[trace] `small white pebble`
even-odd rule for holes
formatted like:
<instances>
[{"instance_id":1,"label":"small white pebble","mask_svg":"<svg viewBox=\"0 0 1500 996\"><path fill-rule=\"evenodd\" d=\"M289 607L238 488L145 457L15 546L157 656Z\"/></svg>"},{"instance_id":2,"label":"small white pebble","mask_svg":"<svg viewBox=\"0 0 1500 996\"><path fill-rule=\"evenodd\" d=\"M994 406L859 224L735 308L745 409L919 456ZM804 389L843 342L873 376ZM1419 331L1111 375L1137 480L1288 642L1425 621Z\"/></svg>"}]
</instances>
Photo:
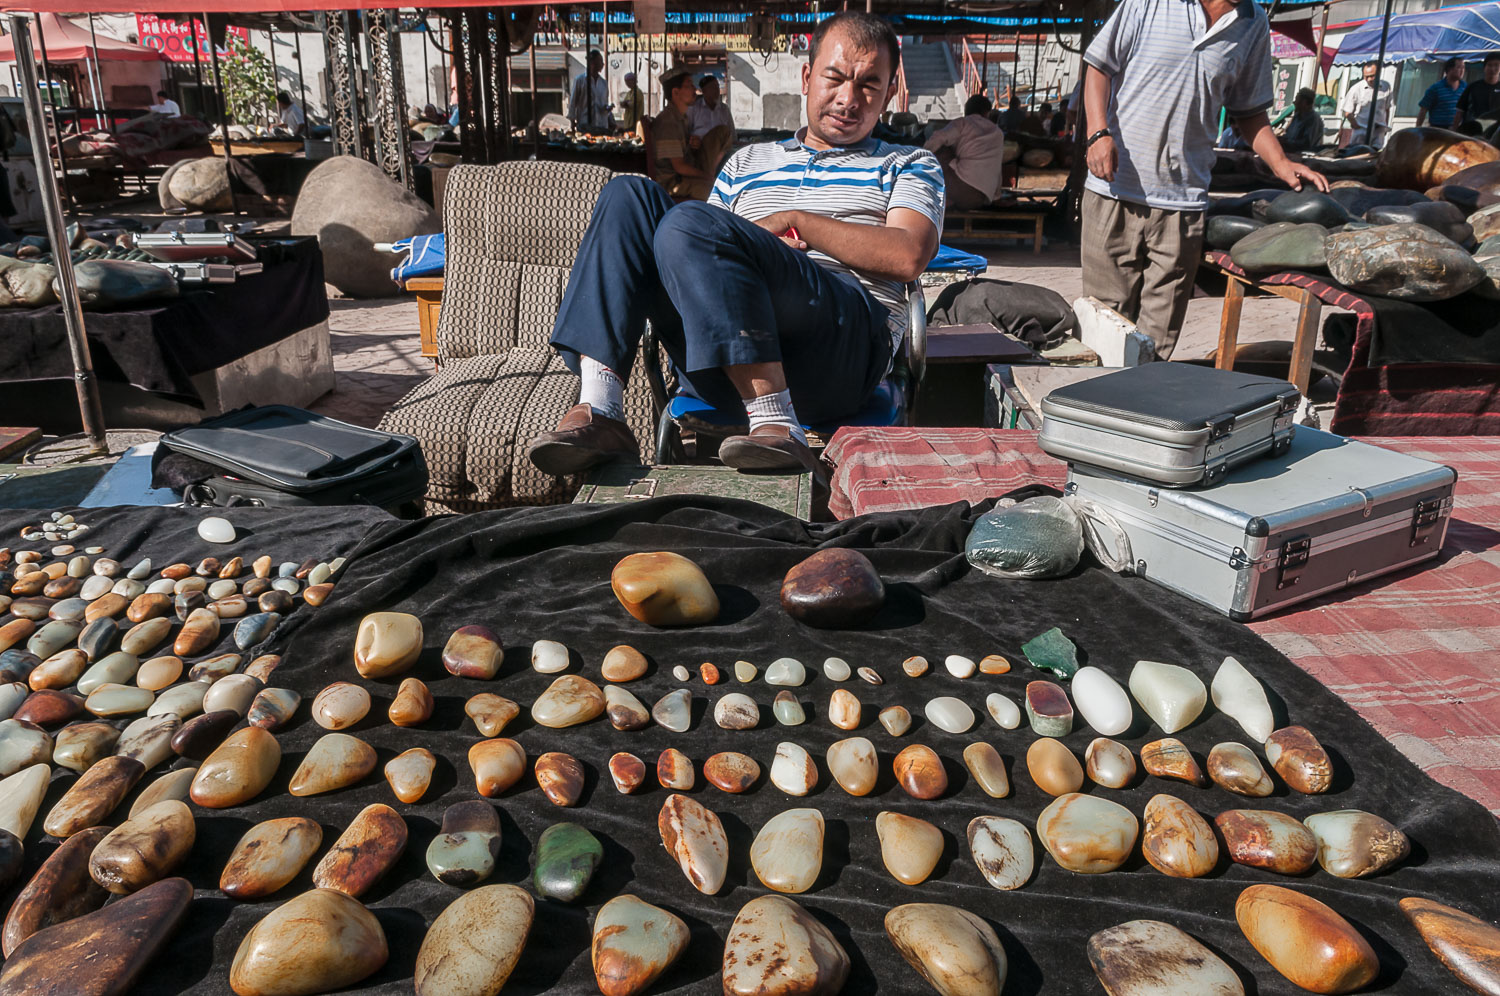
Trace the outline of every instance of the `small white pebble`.
<instances>
[{"instance_id":1,"label":"small white pebble","mask_svg":"<svg viewBox=\"0 0 1500 996\"><path fill-rule=\"evenodd\" d=\"M965 679L974 675L978 669L976 663L969 658L958 655L949 655L945 660L945 668L955 677Z\"/></svg>"},{"instance_id":2,"label":"small white pebble","mask_svg":"<svg viewBox=\"0 0 1500 996\"><path fill-rule=\"evenodd\" d=\"M685 682L691 680L691 673L688 668L682 665L678 665L673 668L672 673L674 677L679 681Z\"/></svg>"},{"instance_id":3,"label":"small white pebble","mask_svg":"<svg viewBox=\"0 0 1500 996\"><path fill-rule=\"evenodd\" d=\"M217 516L210 516L201 520L198 526L198 535L207 542L225 544L233 542L237 536L233 525L227 519Z\"/></svg>"},{"instance_id":4,"label":"small white pebble","mask_svg":"<svg viewBox=\"0 0 1500 996\"><path fill-rule=\"evenodd\" d=\"M835 657L831 657L826 659L823 665L823 671L826 678L833 681L840 682L848 680L852 673L850 666L845 660Z\"/></svg>"}]
</instances>

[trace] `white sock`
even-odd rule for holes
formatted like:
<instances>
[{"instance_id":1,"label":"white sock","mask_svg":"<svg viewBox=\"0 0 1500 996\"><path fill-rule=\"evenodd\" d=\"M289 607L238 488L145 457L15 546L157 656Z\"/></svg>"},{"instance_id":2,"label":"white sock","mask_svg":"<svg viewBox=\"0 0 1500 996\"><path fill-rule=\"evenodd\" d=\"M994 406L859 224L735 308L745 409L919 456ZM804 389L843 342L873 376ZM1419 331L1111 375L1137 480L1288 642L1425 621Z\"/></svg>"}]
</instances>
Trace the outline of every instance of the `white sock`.
<instances>
[{"instance_id":1,"label":"white sock","mask_svg":"<svg viewBox=\"0 0 1500 996\"><path fill-rule=\"evenodd\" d=\"M624 401L624 383L614 371L589 356L580 356L580 369L581 381L580 402L589 404L595 413L621 422L626 421Z\"/></svg>"},{"instance_id":2,"label":"white sock","mask_svg":"<svg viewBox=\"0 0 1500 996\"><path fill-rule=\"evenodd\" d=\"M744 402L751 432L761 425L777 425L787 427L793 439L805 444L807 439L795 413L791 400L789 390L782 391L757 397Z\"/></svg>"}]
</instances>

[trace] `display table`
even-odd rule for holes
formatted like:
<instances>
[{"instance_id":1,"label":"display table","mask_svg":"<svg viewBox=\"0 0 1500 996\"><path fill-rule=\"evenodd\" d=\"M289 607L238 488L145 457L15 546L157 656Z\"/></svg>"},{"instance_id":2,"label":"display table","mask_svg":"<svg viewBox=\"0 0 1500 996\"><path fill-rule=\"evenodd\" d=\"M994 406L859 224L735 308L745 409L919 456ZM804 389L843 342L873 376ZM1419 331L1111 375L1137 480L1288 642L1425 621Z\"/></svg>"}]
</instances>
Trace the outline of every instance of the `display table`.
<instances>
[{"instance_id":1,"label":"display table","mask_svg":"<svg viewBox=\"0 0 1500 996\"><path fill-rule=\"evenodd\" d=\"M1326 300L1340 307L1352 307L1356 300L1354 296L1302 274L1280 273L1260 278L1252 277L1232 262L1228 253L1215 250L1205 254L1205 263L1226 278L1226 289L1222 305L1220 331L1215 364L1218 369L1233 369L1243 302L1247 290L1279 296L1299 304L1288 379L1306 396L1310 384L1313 355L1319 333L1322 303Z\"/></svg>"},{"instance_id":2,"label":"display table","mask_svg":"<svg viewBox=\"0 0 1500 996\"><path fill-rule=\"evenodd\" d=\"M462 711L466 698L487 690L515 700L521 712L499 735L518 741L531 763L547 751L567 752L588 772L578 805L563 810L547 800L529 773L494 801L503 836L492 882L530 885L539 836L553 823L577 822L601 840L603 863L578 903L538 899L530 937L506 990L573 995L596 992L589 956L591 925L601 903L626 891L683 917L691 934L685 954L651 990L658 993L716 994L729 924L749 900L766 894L749 862L751 841L768 819L790 808L816 807L826 820L821 873L809 891L792 897L830 930L853 962L845 993L911 995L929 991L884 935L886 911L905 903L946 903L971 911L998 930L1009 964L1006 992L1046 995L1097 991L1084 946L1094 932L1139 918L1166 920L1205 942L1263 996L1297 992L1256 953L1234 922L1235 900L1251 884L1276 884L1315 896L1358 924L1381 955L1380 991L1454 992L1456 985L1395 907L1398 897L1421 894L1491 915L1500 883L1500 828L1483 808L1425 777L1324 684L1295 667L1245 628L1149 585L1092 568L1056 582L1003 581L966 569L960 552L973 512L954 506L815 527L748 503L679 498L615 505L525 509L399 522L359 510L228 510L244 539L218 548L196 538L194 509L95 509L78 512L97 542L126 564L267 553L277 560L350 554L327 604L295 609L264 651L284 655L270 682L303 695L297 719L277 733L282 759L269 786L248 803L219 811L193 806L197 839L180 869L197 893L179 931L148 967L137 992L226 993L229 964L250 927L310 884L308 871L270 898L236 902L216 890L227 855L247 829L265 819L307 815L323 826L319 859L359 811L376 802L394 807L410 837L394 867L363 896L390 945L389 961L347 992L410 993L414 960L430 923L465 891L434 880L423 859L448 805L477 798L465 755L481 739ZM1086 876L1064 870L1037 845L1034 874L1018 891L1001 893L987 884L970 856L964 830L978 814L1010 816L1031 829L1051 798L1032 782L1023 759L1036 737L1028 728L1004 731L983 714L983 698L996 691L1016 702L1039 674L1023 661L1020 644L1051 626L1061 626L1094 664L1123 681L1138 658L1177 661L1208 679L1226 654L1243 661L1332 752L1338 772L1330 793L1249 799L1152 777L1093 792L1139 814L1153 795L1171 792L1210 817L1230 808L1268 808L1298 817L1350 807L1384 815L1412 837L1413 857L1375 880L1341 880L1319 870L1293 878L1226 862L1200 879L1166 878L1134 855L1119 871ZM652 662L645 676L623 686L648 706L676 688L693 697L691 727L679 734L657 725L622 733L601 718L560 730L531 721L528 708L558 676L532 671L528 646L538 639L559 639L576 655L567 671L597 681L604 652L625 642ZM374 694L368 717L343 731L373 745L382 766L399 752L425 746L439 758L433 784L418 802L399 803L377 769L353 786L302 799L286 793L290 775L326 731L308 719L309 702L320 689L342 679ZM661 844L656 817L669 793L651 779L632 796L617 793L604 767L613 753L629 750L651 766L668 746L682 751L701 773L689 796L720 815L728 841L728 879L712 896L696 891ZM890 586L887 606L872 624L855 631L812 630L790 620L776 602L782 576L820 545L866 550ZM610 572L622 556L669 549L694 558L717 587L722 611L711 626L658 630L629 618L610 592ZM423 620L424 650L409 674L375 682L358 677L352 663L358 622L371 611L408 611ZM764 666L787 654L809 666L807 683L789 690L809 713L805 725L782 727L771 716L772 686L677 681L669 670L711 660L727 672L739 658ZM882 867L874 820L884 810L921 818L942 829L945 851L927 882L901 885ZM494 682L454 677L439 662L448 634L471 623L499 631L510 649ZM829 746L852 735L870 738L882 772L869 795L851 797L833 782L823 761ZM950 785L939 797L918 802L893 783L891 757L916 742L941 755ZM817 761L819 785L805 798L788 797L765 779L779 742L802 744ZM998 800L984 794L959 761L963 747L982 739L1003 754L1014 790ZM700 766L720 751L740 751L760 763L763 775L745 794L731 795L705 783ZM423 679L437 699L433 717L409 729L385 718L399 679ZM939 694L959 696L979 710L979 724L963 734L944 733L923 718L923 704ZM1238 724L1211 709L1178 736L1201 758L1218 742L1246 739ZM711 720L713 702L732 690L753 696L762 715L754 730L723 731ZM1012 672L959 680L940 665L949 654L1008 656ZM829 723L826 706L835 687L855 693L865 704L857 732ZM885 684L829 681L819 667L830 654L879 670ZM911 733L893 738L875 719L876 710L897 703L916 717ZM913 652L939 663L931 674L909 679L899 662ZM1161 734L1142 720L1118 738L1135 750ZM1095 734L1081 722L1062 741L1079 757ZM29 868L46 851L35 828L26 840ZM8 536L37 516L12 513L0 517Z\"/></svg>"},{"instance_id":3,"label":"display table","mask_svg":"<svg viewBox=\"0 0 1500 996\"><path fill-rule=\"evenodd\" d=\"M92 358L106 404L106 424L146 427L194 420L251 403L305 405L333 388L333 371L321 253L315 238L258 239L266 266L261 273L243 276L232 284L185 287L179 297L134 307L85 312L85 321ZM0 421L39 421L51 431L64 431L76 417L72 363L60 304L0 312Z\"/></svg>"},{"instance_id":4,"label":"display table","mask_svg":"<svg viewBox=\"0 0 1500 996\"><path fill-rule=\"evenodd\" d=\"M444 286L444 276L410 277L402 285L402 289L416 295L420 334L420 355L436 362L438 355L437 328Z\"/></svg>"},{"instance_id":5,"label":"display table","mask_svg":"<svg viewBox=\"0 0 1500 996\"><path fill-rule=\"evenodd\" d=\"M1390 575L1248 624L1308 672L1339 693L1428 773L1500 813L1500 712L1492 708L1496 653L1500 648L1500 607L1481 593L1500 589L1500 440L1483 437L1387 437L1365 441L1454 467L1458 474L1454 511L1443 556L1424 568ZM956 501L978 502L1033 483L1061 487L1066 477L1066 465L1040 451L1034 431L988 430L849 429L836 433L824 456L833 466L831 508L839 517L904 510Z\"/></svg>"}]
</instances>

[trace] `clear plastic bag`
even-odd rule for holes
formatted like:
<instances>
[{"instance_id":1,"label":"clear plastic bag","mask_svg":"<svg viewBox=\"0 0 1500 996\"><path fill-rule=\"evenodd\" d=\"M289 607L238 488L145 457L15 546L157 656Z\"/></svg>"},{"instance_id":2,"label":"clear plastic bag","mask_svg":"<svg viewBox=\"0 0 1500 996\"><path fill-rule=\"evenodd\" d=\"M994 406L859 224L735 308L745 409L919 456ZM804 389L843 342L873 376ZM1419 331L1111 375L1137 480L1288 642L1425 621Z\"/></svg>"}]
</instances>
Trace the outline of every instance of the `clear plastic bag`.
<instances>
[{"instance_id":1,"label":"clear plastic bag","mask_svg":"<svg viewBox=\"0 0 1500 996\"><path fill-rule=\"evenodd\" d=\"M1070 496L1064 499L1080 518L1086 548L1104 567L1118 574L1134 574L1134 563L1129 536L1115 518L1101 504L1076 496Z\"/></svg>"},{"instance_id":2,"label":"clear plastic bag","mask_svg":"<svg viewBox=\"0 0 1500 996\"><path fill-rule=\"evenodd\" d=\"M965 558L979 570L994 576L1017 579L1050 578L1064 576L1075 569L1084 549L1084 527L1078 516L1065 500L1044 495L986 513L977 520L966 543Z\"/></svg>"}]
</instances>

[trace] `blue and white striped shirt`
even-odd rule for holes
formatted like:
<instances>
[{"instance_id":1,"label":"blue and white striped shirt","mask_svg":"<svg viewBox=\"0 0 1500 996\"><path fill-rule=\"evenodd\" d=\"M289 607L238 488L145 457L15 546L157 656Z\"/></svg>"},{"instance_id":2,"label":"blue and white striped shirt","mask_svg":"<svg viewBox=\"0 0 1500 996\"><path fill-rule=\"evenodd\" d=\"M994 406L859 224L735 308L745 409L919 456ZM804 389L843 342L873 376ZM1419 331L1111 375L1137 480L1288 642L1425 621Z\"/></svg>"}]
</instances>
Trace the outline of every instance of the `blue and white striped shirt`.
<instances>
[{"instance_id":1,"label":"blue and white striped shirt","mask_svg":"<svg viewBox=\"0 0 1500 996\"><path fill-rule=\"evenodd\" d=\"M856 224L884 225L890 209L905 208L921 213L941 232L944 204L944 179L936 156L924 149L886 143L872 138L851 146L815 151L801 142L806 130L783 142L754 144L738 150L727 160L717 178L708 202L755 222L779 211L798 210ZM907 326L906 291L901 282L864 274L820 252L809 250L809 255L827 269L852 275L887 309L894 349L899 349Z\"/></svg>"}]
</instances>

